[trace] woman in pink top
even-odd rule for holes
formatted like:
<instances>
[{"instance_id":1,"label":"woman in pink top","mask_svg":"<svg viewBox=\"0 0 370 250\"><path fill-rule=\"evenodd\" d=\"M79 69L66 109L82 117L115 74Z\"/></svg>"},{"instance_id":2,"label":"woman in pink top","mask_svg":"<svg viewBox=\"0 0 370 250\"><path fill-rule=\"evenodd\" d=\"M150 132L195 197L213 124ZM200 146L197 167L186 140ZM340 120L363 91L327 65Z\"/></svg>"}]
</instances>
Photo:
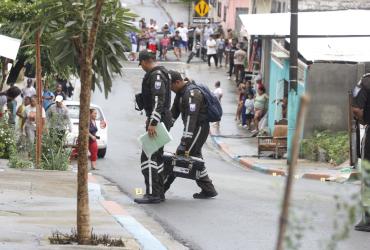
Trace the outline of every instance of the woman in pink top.
<instances>
[{"instance_id":1,"label":"woman in pink top","mask_svg":"<svg viewBox=\"0 0 370 250\"><path fill-rule=\"evenodd\" d=\"M168 60L167 58L167 54L168 48L171 42L171 41L167 34L166 33L162 39L161 39L160 43L162 51L162 58L160 59L165 60L167 61Z\"/></svg>"}]
</instances>

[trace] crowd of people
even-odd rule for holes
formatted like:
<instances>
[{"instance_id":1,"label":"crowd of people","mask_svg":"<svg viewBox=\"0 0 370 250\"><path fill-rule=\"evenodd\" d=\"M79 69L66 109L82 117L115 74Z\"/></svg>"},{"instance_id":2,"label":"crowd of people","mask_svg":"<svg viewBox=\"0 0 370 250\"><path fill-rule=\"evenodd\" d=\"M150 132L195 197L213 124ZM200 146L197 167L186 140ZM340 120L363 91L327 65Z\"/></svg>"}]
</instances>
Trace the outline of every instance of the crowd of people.
<instances>
[{"instance_id":1,"label":"crowd of people","mask_svg":"<svg viewBox=\"0 0 370 250\"><path fill-rule=\"evenodd\" d=\"M260 79L251 79L251 68L249 64L251 59L249 55L248 47L249 43L246 37L239 37L232 29L228 29L225 33L222 26L217 24L203 25L191 25L187 26L181 22L177 23L171 22L166 23L160 28L155 19L150 19L148 24L144 18L141 18L139 22L135 22L140 32L130 32L131 49L130 60L137 60L137 53L141 51L148 50L156 55L157 60L168 60L168 52L173 51L177 61L187 56L186 62L190 63L195 56L208 64L209 68L213 65L217 68L226 67L228 79L235 81L239 96L237 105L236 120L241 126L257 133L259 129L259 123L266 113L268 106L268 96L264 87ZM216 92L220 92L220 81L216 85Z\"/></svg>"},{"instance_id":2,"label":"crowd of people","mask_svg":"<svg viewBox=\"0 0 370 250\"><path fill-rule=\"evenodd\" d=\"M34 145L35 141L37 124L37 107L38 99L34 80L31 78L27 78L26 85L23 89L13 86L5 91L0 93L0 104L1 116L7 115L8 124L14 127L17 132L26 138L27 144ZM67 132L72 132L72 125L68 109L64 101L71 98L73 94L73 86L67 81L57 79L54 92L49 89L49 83L45 80L42 95L41 124L42 130L55 138L58 145L65 146ZM97 142L98 136L96 135L98 130L95 122L97 114L93 108L90 112L89 141L89 146L91 165L91 169L96 169L96 165L98 149ZM17 99L20 95L22 101L18 106Z\"/></svg>"},{"instance_id":3,"label":"crowd of people","mask_svg":"<svg viewBox=\"0 0 370 250\"><path fill-rule=\"evenodd\" d=\"M249 130L253 133L259 132L260 122L267 112L268 108L269 98L267 94L264 86L260 83L256 85L257 89L254 88L252 83L249 79L239 85L239 102L237 108L236 116L235 120L240 122L239 125Z\"/></svg>"},{"instance_id":4,"label":"crowd of people","mask_svg":"<svg viewBox=\"0 0 370 250\"><path fill-rule=\"evenodd\" d=\"M139 31L137 32L133 31L128 34L131 44L130 60L137 61L137 53L144 50L149 50L156 54L158 60L168 60L168 51L172 50L177 60L181 60L184 56L188 56L188 64L195 55L200 58L211 66L211 60L212 58L216 67L222 67L224 62L225 67L234 66L234 54L237 48L243 49L247 48L247 43L243 38L241 46L238 45L238 40L234 32L230 29L225 33L221 25L216 24L204 25L191 25L187 26L182 22L175 23L171 21L159 27L155 19L150 19L148 24L143 17L139 22L133 21Z\"/></svg>"}]
</instances>

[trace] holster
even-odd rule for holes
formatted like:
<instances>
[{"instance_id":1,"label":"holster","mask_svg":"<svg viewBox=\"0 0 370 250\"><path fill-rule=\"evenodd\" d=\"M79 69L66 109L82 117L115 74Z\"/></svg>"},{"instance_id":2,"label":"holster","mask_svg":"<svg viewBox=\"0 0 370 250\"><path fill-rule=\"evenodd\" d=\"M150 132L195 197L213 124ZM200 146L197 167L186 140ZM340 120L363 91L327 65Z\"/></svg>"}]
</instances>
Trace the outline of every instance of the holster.
<instances>
[{"instance_id":1,"label":"holster","mask_svg":"<svg viewBox=\"0 0 370 250\"><path fill-rule=\"evenodd\" d=\"M144 108L143 95L140 93L135 95L135 100L136 104L135 106L135 110L140 111L142 111Z\"/></svg>"}]
</instances>

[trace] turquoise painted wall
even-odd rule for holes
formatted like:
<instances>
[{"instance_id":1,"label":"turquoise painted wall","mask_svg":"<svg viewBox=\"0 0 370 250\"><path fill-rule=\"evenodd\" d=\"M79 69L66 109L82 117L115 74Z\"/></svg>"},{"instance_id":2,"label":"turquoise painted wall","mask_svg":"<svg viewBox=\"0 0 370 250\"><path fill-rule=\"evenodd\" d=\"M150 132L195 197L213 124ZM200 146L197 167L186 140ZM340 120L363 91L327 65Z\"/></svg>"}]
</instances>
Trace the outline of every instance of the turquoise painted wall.
<instances>
[{"instance_id":1,"label":"turquoise painted wall","mask_svg":"<svg viewBox=\"0 0 370 250\"><path fill-rule=\"evenodd\" d=\"M288 60L284 60L283 65L272 59L271 60L270 68L269 97L268 125L271 135L274 131L274 127L275 121L281 120L282 116L282 108L281 103L276 104L276 100L282 99L284 95L284 79L287 80L289 79L289 64Z\"/></svg>"},{"instance_id":2,"label":"turquoise painted wall","mask_svg":"<svg viewBox=\"0 0 370 250\"><path fill-rule=\"evenodd\" d=\"M282 116L282 110L281 105L276 105L275 100L283 98L284 92L284 86L283 79L289 80L289 60L286 59L282 60L281 64L271 58L270 69L270 79L269 98L268 124L271 135L274 130L274 125L276 120L280 120ZM304 82L299 82L298 85L297 91L289 91L288 96L288 112L287 116L288 122L288 159L290 159L290 155L292 140L295 132L297 115L299 107L299 102L300 96L304 94L305 90L305 86L307 77L307 69L305 69L304 74Z\"/></svg>"},{"instance_id":3,"label":"turquoise painted wall","mask_svg":"<svg viewBox=\"0 0 370 250\"><path fill-rule=\"evenodd\" d=\"M297 92L293 90L289 91L288 104L288 115L287 113L288 121L288 160L292 159L291 158L291 152L292 142L296 128L296 124L298 111L299 109L300 97L304 94L305 90L305 83L299 82L297 88ZM307 69L305 71L305 80L306 82ZM303 136L303 131L302 134Z\"/></svg>"}]
</instances>

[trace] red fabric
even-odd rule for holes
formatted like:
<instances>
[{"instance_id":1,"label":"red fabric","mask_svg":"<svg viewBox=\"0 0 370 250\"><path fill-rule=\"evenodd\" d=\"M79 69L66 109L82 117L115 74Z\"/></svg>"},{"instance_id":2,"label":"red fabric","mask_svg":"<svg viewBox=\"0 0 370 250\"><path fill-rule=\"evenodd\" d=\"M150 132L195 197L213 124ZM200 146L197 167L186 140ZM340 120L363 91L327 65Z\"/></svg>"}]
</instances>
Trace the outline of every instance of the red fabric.
<instances>
[{"instance_id":1,"label":"red fabric","mask_svg":"<svg viewBox=\"0 0 370 250\"><path fill-rule=\"evenodd\" d=\"M156 53L157 47L156 49L156 44L149 44L148 49L152 51L154 53Z\"/></svg>"},{"instance_id":2,"label":"red fabric","mask_svg":"<svg viewBox=\"0 0 370 250\"><path fill-rule=\"evenodd\" d=\"M98 147L97 141L90 141L89 143L90 159L92 161L97 161Z\"/></svg>"}]
</instances>

